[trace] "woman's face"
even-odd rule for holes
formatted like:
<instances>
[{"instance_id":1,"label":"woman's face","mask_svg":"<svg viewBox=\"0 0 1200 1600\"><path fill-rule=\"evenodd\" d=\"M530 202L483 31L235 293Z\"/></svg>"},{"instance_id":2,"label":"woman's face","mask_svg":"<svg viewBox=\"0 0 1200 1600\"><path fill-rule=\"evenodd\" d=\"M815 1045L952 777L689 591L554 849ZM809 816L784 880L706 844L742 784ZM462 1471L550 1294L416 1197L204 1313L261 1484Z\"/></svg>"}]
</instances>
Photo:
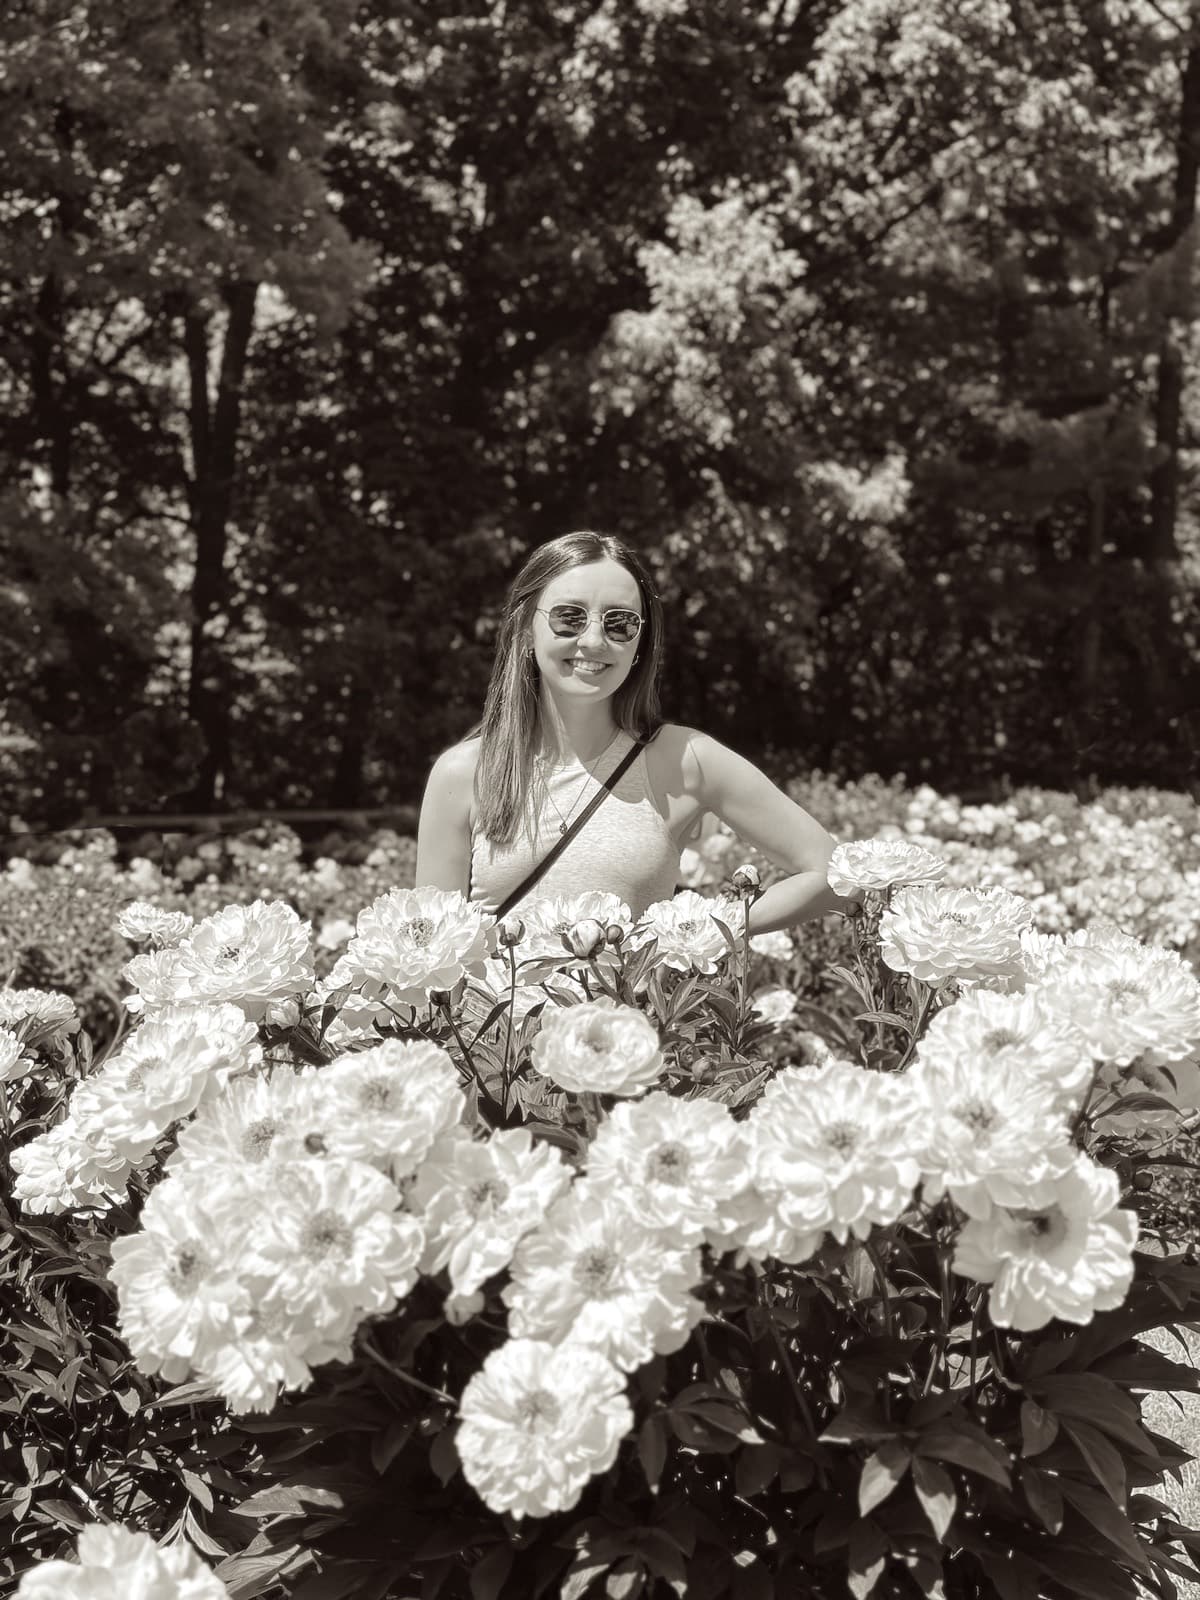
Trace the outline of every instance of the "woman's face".
<instances>
[{"instance_id":1,"label":"woman's face","mask_svg":"<svg viewBox=\"0 0 1200 1600\"><path fill-rule=\"evenodd\" d=\"M641 632L625 643L607 636L602 621L604 611L621 610L645 615L637 581L627 569L609 557L570 569L554 578L541 590L532 619L531 638L542 682L552 694L571 701L610 698L629 675L642 638ZM573 637L555 635L547 614L554 605L579 605L589 613L584 631Z\"/></svg>"}]
</instances>

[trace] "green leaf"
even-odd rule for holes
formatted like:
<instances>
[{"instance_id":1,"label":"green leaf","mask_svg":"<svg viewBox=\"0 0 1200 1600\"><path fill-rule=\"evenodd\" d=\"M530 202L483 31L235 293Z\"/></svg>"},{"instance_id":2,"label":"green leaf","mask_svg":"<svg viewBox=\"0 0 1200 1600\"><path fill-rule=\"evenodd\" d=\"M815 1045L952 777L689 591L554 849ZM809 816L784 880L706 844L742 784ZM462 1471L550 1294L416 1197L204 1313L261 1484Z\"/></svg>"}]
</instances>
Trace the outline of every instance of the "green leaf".
<instances>
[{"instance_id":1,"label":"green leaf","mask_svg":"<svg viewBox=\"0 0 1200 1600\"><path fill-rule=\"evenodd\" d=\"M909 1449L897 1441L885 1441L863 1464L859 1482L858 1501L860 1515L865 1517L877 1506L887 1499L899 1484L908 1468L911 1457Z\"/></svg>"},{"instance_id":2,"label":"green leaf","mask_svg":"<svg viewBox=\"0 0 1200 1600\"><path fill-rule=\"evenodd\" d=\"M1022 1437L1022 1455L1027 1458L1041 1453L1050 1447L1057 1436L1059 1427L1058 1420L1033 1401L1024 1399L1020 1408L1020 1422Z\"/></svg>"},{"instance_id":3,"label":"green leaf","mask_svg":"<svg viewBox=\"0 0 1200 1600\"><path fill-rule=\"evenodd\" d=\"M418 1423L416 1418L393 1418L386 1428L372 1438L370 1450L371 1465L378 1474L383 1475L412 1436Z\"/></svg>"},{"instance_id":4,"label":"green leaf","mask_svg":"<svg viewBox=\"0 0 1200 1600\"><path fill-rule=\"evenodd\" d=\"M443 1486L448 1485L460 1468L461 1464L455 1441L456 1429L452 1426L446 1426L437 1434L430 1449L429 1456L430 1468Z\"/></svg>"},{"instance_id":5,"label":"green leaf","mask_svg":"<svg viewBox=\"0 0 1200 1600\"><path fill-rule=\"evenodd\" d=\"M775 1444L768 1444L743 1447L735 1466L735 1491L744 1498L752 1498L763 1491L777 1476L784 1453Z\"/></svg>"},{"instance_id":6,"label":"green leaf","mask_svg":"<svg viewBox=\"0 0 1200 1600\"><path fill-rule=\"evenodd\" d=\"M1060 1584L1088 1600L1137 1600L1141 1592L1133 1579L1112 1561L1086 1554L1076 1546L1060 1551L1049 1544L1038 1553L1042 1569Z\"/></svg>"},{"instance_id":7,"label":"green leaf","mask_svg":"<svg viewBox=\"0 0 1200 1600\"><path fill-rule=\"evenodd\" d=\"M184 1467L179 1467L178 1471L181 1481L187 1489L191 1497L198 1502L207 1510L211 1512L215 1506L210 1485L195 1473Z\"/></svg>"},{"instance_id":8,"label":"green leaf","mask_svg":"<svg viewBox=\"0 0 1200 1600\"><path fill-rule=\"evenodd\" d=\"M1057 1535L1061 1530L1064 1518L1064 1501L1058 1478L1047 1471L1023 1464L1020 1470L1020 1480L1028 1503L1037 1518L1050 1534Z\"/></svg>"},{"instance_id":9,"label":"green leaf","mask_svg":"<svg viewBox=\"0 0 1200 1600\"><path fill-rule=\"evenodd\" d=\"M666 1463L667 1447L664 1416L660 1413L648 1418L639 1431L638 1440L639 1458L648 1484L651 1490L656 1492Z\"/></svg>"},{"instance_id":10,"label":"green leaf","mask_svg":"<svg viewBox=\"0 0 1200 1600\"><path fill-rule=\"evenodd\" d=\"M849 1567L846 1580L854 1600L865 1600L872 1593L883 1574L891 1546L873 1521L862 1519L850 1529L848 1545Z\"/></svg>"},{"instance_id":11,"label":"green leaf","mask_svg":"<svg viewBox=\"0 0 1200 1600\"><path fill-rule=\"evenodd\" d=\"M945 1543L948 1530L956 1511L957 1499L953 1481L949 1474L930 1460L915 1456L912 1462L912 1477L916 1495L930 1522L939 1541Z\"/></svg>"},{"instance_id":12,"label":"green leaf","mask_svg":"<svg viewBox=\"0 0 1200 1600\"><path fill-rule=\"evenodd\" d=\"M1149 1564L1144 1551L1128 1518L1101 1492L1066 1476L1061 1476L1059 1482L1065 1500L1071 1505L1120 1552L1128 1564L1145 1575L1149 1575Z\"/></svg>"},{"instance_id":13,"label":"green leaf","mask_svg":"<svg viewBox=\"0 0 1200 1600\"><path fill-rule=\"evenodd\" d=\"M877 1413L850 1405L830 1421L820 1436L821 1441L837 1443L869 1442L896 1437L900 1429Z\"/></svg>"},{"instance_id":14,"label":"green leaf","mask_svg":"<svg viewBox=\"0 0 1200 1600\"><path fill-rule=\"evenodd\" d=\"M216 1574L224 1583L232 1600L251 1600L273 1586L276 1580L299 1562L308 1563L312 1555L293 1543L283 1547L252 1555L243 1553L229 1558L215 1568Z\"/></svg>"},{"instance_id":15,"label":"green leaf","mask_svg":"<svg viewBox=\"0 0 1200 1600\"><path fill-rule=\"evenodd\" d=\"M1004 1488L1010 1488L1011 1476L1009 1459L1002 1447L982 1430L960 1416L935 1422L920 1434L915 1446L916 1454L942 1461L949 1461L988 1478Z\"/></svg>"},{"instance_id":16,"label":"green leaf","mask_svg":"<svg viewBox=\"0 0 1200 1600\"><path fill-rule=\"evenodd\" d=\"M1126 1502L1126 1479L1124 1462L1119 1452L1097 1429L1075 1419L1064 1419L1063 1428L1073 1441L1084 1460L1116 1506L1123 1510Z\"/></svg>"},{"instance_id":17,"label":"green leaf","mask_svg":"<svg viewBox=\"0 0 1200 1600\"><path fill-rule=\"evenodd\" d=\"M56 1498L40 1499L35 1508L37 1513L42 1514L73 1531L78 1531L87 1525L89 1519L84 1517L77 1506L66 1500Z\"/></svg>"},{"instance_id":18,"label":"green leaf","mask_svg":"<svg viewBox=\"0 0 1200 1600\"><path fill-rule=\"evenodd\" d=\"M497 1600L514 1563L515 1552L511 1544L506 1543L496 1546L470 1569L469 1584L472 1600Z\"/></svg>"}]
</instances>

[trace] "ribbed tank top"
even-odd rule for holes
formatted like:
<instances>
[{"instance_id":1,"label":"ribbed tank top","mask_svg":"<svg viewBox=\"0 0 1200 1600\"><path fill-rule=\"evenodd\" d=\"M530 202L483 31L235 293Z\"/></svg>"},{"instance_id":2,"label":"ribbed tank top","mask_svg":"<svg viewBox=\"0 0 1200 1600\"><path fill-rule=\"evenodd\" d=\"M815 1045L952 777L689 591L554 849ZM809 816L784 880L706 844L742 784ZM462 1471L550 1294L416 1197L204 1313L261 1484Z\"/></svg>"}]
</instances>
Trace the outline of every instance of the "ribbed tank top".
<instances>
[{"instance_id":1,"label":"ribbed tank top","mask_svg":"<svg viewBox=\"0 0 1200 1600\"><path fill-rule=\"evenodd\" d=\"M618 894L637 919L652 902L672 897L677 884L681 852L651 795L643 748L610 793L525 898L532 900L551 895L573 896L591 890ZM562 818L574 819L635 741L623 731L598 761L592 778L577 758L549 776L545 798L532 837L522 828L510 846L495 846L474 827L472 835L470 899L494 911L559 840Z\"/></svg>"}]
</instances>

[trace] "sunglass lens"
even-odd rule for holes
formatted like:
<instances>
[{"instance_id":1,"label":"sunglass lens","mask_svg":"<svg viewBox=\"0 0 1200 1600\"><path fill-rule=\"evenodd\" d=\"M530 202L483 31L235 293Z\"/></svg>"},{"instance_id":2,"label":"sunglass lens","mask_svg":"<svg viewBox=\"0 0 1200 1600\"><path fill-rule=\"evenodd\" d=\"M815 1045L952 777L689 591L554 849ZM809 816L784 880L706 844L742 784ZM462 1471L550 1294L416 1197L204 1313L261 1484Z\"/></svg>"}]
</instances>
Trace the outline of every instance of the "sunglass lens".
<instances>
[{"instance_id":1,"label":"sunglass lens","mask_svg":"<svg viewBox=\"0 0 1200 1600\"><path fill-rule=\"evenodd\" d=\"M548 615L548 621L553 632L560 637L577 636L587 628L587 612L583 607L569 604L551 606Z\"/></svg>"},{"instance_id":2,"label":"sunglass lens","mask_svg":"<svg viewBox=\"0 0 1200 1600\"><path fill-rule=\"evenodd\" d=\"M641 625L641 618L635 613L624 611L612 611L605 614L604 625L608 637L615 642L628 643L637 635Z\"/></svg>"}]
</instances>

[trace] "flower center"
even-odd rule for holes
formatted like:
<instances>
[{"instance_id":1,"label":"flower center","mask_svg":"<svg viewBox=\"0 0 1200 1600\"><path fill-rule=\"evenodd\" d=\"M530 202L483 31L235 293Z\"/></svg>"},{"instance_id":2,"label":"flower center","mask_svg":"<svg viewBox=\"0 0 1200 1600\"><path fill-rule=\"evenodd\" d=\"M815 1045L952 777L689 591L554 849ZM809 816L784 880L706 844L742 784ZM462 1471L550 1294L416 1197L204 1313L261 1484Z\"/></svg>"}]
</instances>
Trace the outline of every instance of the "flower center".
<instances>
[{"instance_id":1,"label":"flower center","mask_svg":"<svg viewBox=\"0 0 1200 1600\"><path fill-rule=\"evenodd\" d=\"M831 1124L825 1132L825 1141L828 1147L841 1156L847 1156L855 1150L859 1141L859 1129L851 1123L843 1121Z\"/></svg>"},{"instance_id":2,"label":"flower center","mask_svg":"<svg viewBox=\"0 0 1200 1600\"><path fill-rule=\"evenodd\" d=\"M242 1135L241 1150L244 1157L250 1161L259 1161L266 1157L277 1130L277 1124L273 1119L265 1118L249 1124Z\"/></svg>"},{"instance_id":3,"label":"flower center","mask_svg":"<svg viewBox=\"0 0 1200 1600\"><path fill-rule=\"evenodd\" d=\"M599 1294L610 1286L617 1264L617 1258L613 1251L602 1246L594 1246L583 1251L577 1259L575 1266L575 1278L589 1295Z\"/></svg>"},{"instance_id":4,"label":"flower center","mask_svg":"<svg viewBox=\"0 0 1200 1600\"><path fill-rule=\"evenodd\" d=\"M434 924L432 920L426 917L419 917L409 921L404 927L404 931L411 943L419 947L426 947L431 943L434 931Z\"/></svg>"},{"instance_id":5,"label":"flower center","mask_svg":"<svg viewBox=\"0 0 1200 1600\"><path fill-rule=\"evenodd\" d=\"M1115 1010L1123 1013L1135 1008L1137 1002L1144 1001L1147 997L1147 992L1144 986L1133 979L1117 978L1106 985L1106 992Z\"/></svg>"},{"instance_id":6,"label":"flower center","mask_svg":"<svg viewBox=\"0 0 1200 1600\"><path fill-rule=\"evenodd\" d=\"M493 1207L501 1205L508 1195L508 1187L502 1180L492 1178L481 1181L469 1187L467 1191L468 1204L473 1213L477 1215L489 1204Z\"/></svg>"},{"instance_id":7,"label":"flower center","mask_svg":"<svg viewBox=\"0 0 1200 1600\"><path fill-rule=\"evenodd\" d=\"M316 1260L326 1258L334 1254L347 1255L352 1244L352 1232L342 1217L331 1209L324 1209L315 1213L306 1223L301 1235L300 1250L308 1258Z\"/></svg>"},{"instance_id":8,"label":"flower center","mask_svg":"<svg viewBox=\"0 0 1200 1600\"><path fill-rule=\"evenodd\" d=\"M689 1163L688 1151L678 1143L666 1143L653 1152L648 1161L646 1170L649 1181L677 1185L683 1182L687 1175Z\"/></svg>"},{"instance_id":9,"label":"flower center","mask_svg":"<svg viewBox=\"0 0 1200 1600\"><path fill-rule=\"evenodd\" d=\"M217 960L228 965L236 964L242 955L241 947L234 945L225 945L220 948Z\"/></svg>"},{"instance_id":10,"label":"flower center","mask_svg":"<svg viewBox=\"0 0 1200 1600\"><path fill-rule=\"evenodd\" d=\"M179 1294L186 1292L202 1274L203 1262L198 1252L187 1246L181 1246L176 1253L175 1258L167 1272L167 1280L172 1289Z\"/></svg>"},{"instance_id":11,"label":"flower center","mask_svg":"<svg viewBox=\"0 0 1200 1600\"><path fill-rule=\"evenodd\" d=\"M681 935L687 938L695 937L703 931L706 919L693 918L681 922L678 926L678 930Z\"/></svg>"},{"instance_id":12,"label":"flower center","mask_svg":"<svg viewBox=\"0 0 1200 1600\"><path fill-rule=\"evenodd\" d=\"M965 927L970 925L971 919L965 914L961 912L951 911L944 912L944 920Z\"/></svg>"},{"instance_id":13,"label":"flower center","mask_svg":"<svg viewBox=\"0 0 1200 1600\"><path fill-rule=\"evenodd\" d=\"M359 1094L359 1103L363 1110L381 1112L391 1108L393 1101L394 1084L386 1079L377 1077L368 1080L361 1086Z\"/></svg>"},{"instance_id":14,"label":"flower center","mask_svg":"<svg viewBox=\"0 0 1200 1600\"><path fill-rule=\"evenodd\" d=\"M1062 1242L1067 1233L1067 1219L1059 1208L1043 1212L1016 1213L1025 1221L1029 1241L1042 1255L1048 1254Z\"/></svg>"},{"instance_id":15,"label":"flower center","mask_svg":"<svg viewBox=\"0 0 1200 1600\"><path fill-rule=\"evenodd\" d=\"M521 1397L515 1406L517 1420L529 1431L548 1431L557 1425L560 1415L560 1406L555 1397L544 1389L536 1389Z\"/></svg>"},{"instance_id":16,"label":"flower center","mask_svg":"<svg viewBox=\"0 0 1200 1600\"><path fill-rule=\"evenodd\" d=\"M981 1135L990 1132L999 1120L995 1107L979 1099L968 1099L954 1105L951 1114L975 1133Z\"/></svg>"},{"instance_id":17,"label":"flower center","mask_svg":"<svg viewBox=\"0 0 1200 1600\"><path fill-rule=\"evenodd\" d=\"M593 1018L589 1022L582 1036L581 1043L598 1056L607 1054L610 1047L610 1041L607 1026L602 1018Z\"/></svg>"},{"instance_id":18,"label":"flower center","mask_svg":"<svg viewBox=\"0 0 1200 1600\"><path fill-rule=\"evenodd\" d=\"M988 1032L982 1039L982 1049L989 1054L994 1054L1005 1048L1022 1043L1021 1036L1012 1029L1001 1027Z\"/></svg>"}]
</instances>

